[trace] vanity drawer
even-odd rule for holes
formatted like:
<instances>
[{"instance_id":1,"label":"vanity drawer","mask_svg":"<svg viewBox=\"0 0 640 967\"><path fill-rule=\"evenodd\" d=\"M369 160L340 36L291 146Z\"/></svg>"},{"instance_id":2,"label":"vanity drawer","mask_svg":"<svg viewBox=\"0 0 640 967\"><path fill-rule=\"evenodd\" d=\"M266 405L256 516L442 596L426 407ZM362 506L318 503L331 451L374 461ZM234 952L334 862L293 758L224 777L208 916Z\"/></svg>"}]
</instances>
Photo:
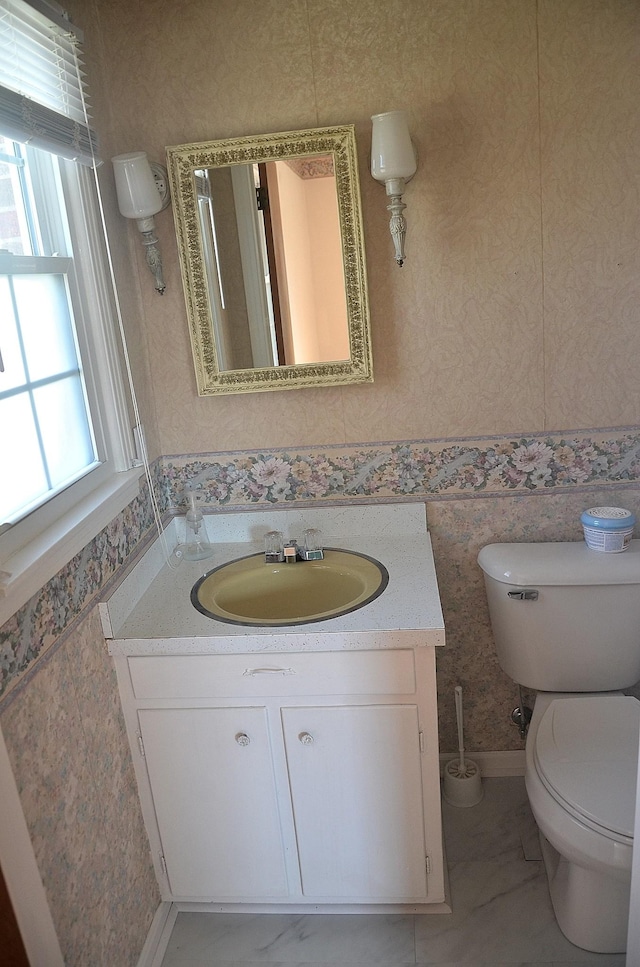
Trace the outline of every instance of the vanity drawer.
<instances>
[{"instance_id":1,"label":"vanity drawer","mask_svg":"<svg viewBox=\"0 0 640 967\"><path fill-rule=\"evenodd\" d=\"M257 654L201 656L164 656L130 657L128 662L134 694L139 699L186 699L273 696L374 695L413 694L417 688L413 650L394 650L291 654Z\"/></svg>"}]
</instances>

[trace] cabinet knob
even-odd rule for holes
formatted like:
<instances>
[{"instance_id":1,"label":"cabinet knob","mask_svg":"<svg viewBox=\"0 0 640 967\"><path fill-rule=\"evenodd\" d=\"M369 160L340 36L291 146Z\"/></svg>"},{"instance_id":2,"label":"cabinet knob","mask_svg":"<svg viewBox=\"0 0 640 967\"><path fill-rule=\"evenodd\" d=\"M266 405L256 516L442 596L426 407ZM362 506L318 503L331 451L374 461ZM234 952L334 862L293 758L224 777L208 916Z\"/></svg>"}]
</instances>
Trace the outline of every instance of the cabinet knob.
<instances>
[{"instance_id":1,"label":"cabinet knob","mask_svg":"<svg viewBox=\"0 0 640 967\"><path fill-rule=\"evenodd\" d=\"M241 746L244 747L248 746L250 743L250 737L245 733L237 733L235 737L236 742Z\"/></svg>"},{"instance_id":2,"label":"cabinet knob","mask_svg":"<svg viewBox=\"0 0 640 967\"><path fill-rule=\"evenodd\" d=\"M314 737L310 733L306 732L301 732L298 737L300 742L304 745L309 745L314 743Z\"/></svg>"}]
</instances>

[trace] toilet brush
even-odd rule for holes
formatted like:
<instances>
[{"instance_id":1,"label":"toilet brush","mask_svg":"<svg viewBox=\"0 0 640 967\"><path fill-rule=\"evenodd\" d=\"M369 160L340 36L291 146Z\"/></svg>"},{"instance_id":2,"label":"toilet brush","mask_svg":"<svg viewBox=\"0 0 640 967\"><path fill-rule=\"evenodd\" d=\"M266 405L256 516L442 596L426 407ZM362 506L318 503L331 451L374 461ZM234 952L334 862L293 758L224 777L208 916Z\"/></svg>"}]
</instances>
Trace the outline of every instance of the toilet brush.
<instances>
[{"instance_id":1,"label":"toilet brush","mask_svg":"<svg viewBox=\"0 0 640 967\"><path fill-rule=\"evenodd\" d=\"M456 686L454 692L458 738L458 759L452 759L445 765L443 795L446 801L457 806L473 806L482 799L483 793L480 770L476 762L465 758L464 744L462 686Z\"/></svg>"}]
</instances>

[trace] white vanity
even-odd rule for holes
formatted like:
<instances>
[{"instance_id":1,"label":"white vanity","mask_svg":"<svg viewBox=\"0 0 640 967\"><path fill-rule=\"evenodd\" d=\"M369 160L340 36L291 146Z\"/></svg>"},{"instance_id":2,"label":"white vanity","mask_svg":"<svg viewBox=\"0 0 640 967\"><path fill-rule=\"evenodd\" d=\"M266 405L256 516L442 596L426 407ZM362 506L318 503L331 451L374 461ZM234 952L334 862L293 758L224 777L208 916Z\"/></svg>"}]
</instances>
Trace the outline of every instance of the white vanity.
<instances>
[{"instance_id":1,"label":"white vanity","mask_svg":"<svg viewBox=\"0 0 640 967\"><path fill-rule=\"evenodd\" d=\"M435 668L435 648L444 645L444 630L424 505L398 504L383 506L215 515L207 521L216 552L210 560L168 566L158 540L101 607L104 630L115 663L145 820L162 897L166 900L206 903L209 910L325 910L337 904L363 910L416 910L444 903ZM328 546L354 550L379 560L390 573L384 593L359 610L316 623L267 628L222 623L198 612L190 602L190 591L198 577L221 564L262 549L264 532L276 528L292 538L308 527L320 527Z\"/></svg>"}]
</instances>

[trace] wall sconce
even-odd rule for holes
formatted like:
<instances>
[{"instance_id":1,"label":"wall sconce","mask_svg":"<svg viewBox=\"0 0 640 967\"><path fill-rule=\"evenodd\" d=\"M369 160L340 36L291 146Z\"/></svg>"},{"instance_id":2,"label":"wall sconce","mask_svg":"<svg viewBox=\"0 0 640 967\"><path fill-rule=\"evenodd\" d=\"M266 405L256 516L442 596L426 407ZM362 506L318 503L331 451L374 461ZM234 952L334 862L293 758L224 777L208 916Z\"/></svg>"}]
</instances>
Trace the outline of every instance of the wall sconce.
<instances>
[{"instance_id":1,"label":"wall sconce","mask_svg":"<svg viewBox=\"0 0 640 967\"><path fill-rule=\"evenodd\" d=\"M387 196L391 199L387 208L391 213L390 228L395 250L395 258L398 265L402 267L404 260L404 242L406 234L406 222L403 212L406 207L402 199L406 184L413 176L417 169L417 160L415 150L410 137L406 112L402 111L394 111L372 116L371 175L378 181L385 183Z\"/></svg>"},{"instance_id":2,"label":"wall sconce","mask_svg":"<svg viewBox=\"0 0 640 967\"><path fill-rule=\"evenodd\" d=\"M146 248L146 261L155 279L155 288L160 295L165 291L161 259L153 216L168 206L170 201L167 170L161 165L149 162L145 152L140 151L116 156L112 160L114 171L118 203L121 214L125 217L137 220L137 226L143 237L143 243Z\"/></svg>"}]
</instances>

